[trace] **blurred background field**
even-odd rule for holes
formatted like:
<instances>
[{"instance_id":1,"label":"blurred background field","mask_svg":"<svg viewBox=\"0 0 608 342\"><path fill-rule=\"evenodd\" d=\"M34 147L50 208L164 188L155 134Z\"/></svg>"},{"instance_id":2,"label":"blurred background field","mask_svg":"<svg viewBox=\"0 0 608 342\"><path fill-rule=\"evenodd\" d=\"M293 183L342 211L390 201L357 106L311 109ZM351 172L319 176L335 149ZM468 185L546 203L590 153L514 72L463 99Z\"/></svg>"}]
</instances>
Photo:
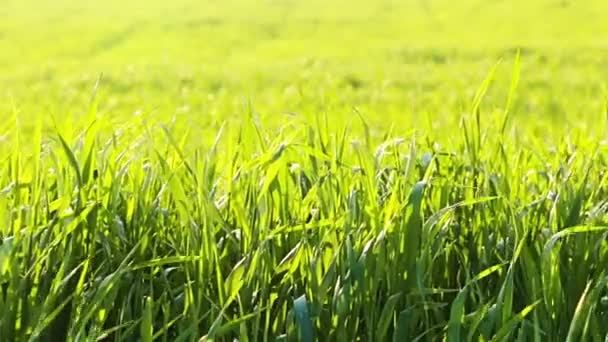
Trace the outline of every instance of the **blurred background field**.
<instances>
[{"instance_id":1,"label":"blurred background field","mask_svg":"<svg viewBox=\"0 0 608 342\"><path fill-rule=\"evenodd\" d=\"M225 119L241 120L251 107L266 126L277 125L294 119L288 112L305 118L329 112L333 122L349 122L355 108L381 130L391 123L400 129L418 128L423 129L454 123L468 106L476 90L490 68L502 58L494 83L483 105L487 118L494 109L504 107L515 50L522 49L521 87L513 112L528 125L541 127L542 134L603 122L608 60L608 4L602 0L466 1L425 0L407 1L299 1L285 0L251 1L242 0L214 1L108 1L102 2L9 0L0 5L0 111L8 118L15 105L27 127L27 118L72 116L81 124L89 105L92 89L99 75L103 74L99 95L99 115L112 125L138 113L152 122L179 118L178 125L215 129ZM12 120L4 120L0 128L4 133L11 128Z\"/></svg>"}]
</instances>

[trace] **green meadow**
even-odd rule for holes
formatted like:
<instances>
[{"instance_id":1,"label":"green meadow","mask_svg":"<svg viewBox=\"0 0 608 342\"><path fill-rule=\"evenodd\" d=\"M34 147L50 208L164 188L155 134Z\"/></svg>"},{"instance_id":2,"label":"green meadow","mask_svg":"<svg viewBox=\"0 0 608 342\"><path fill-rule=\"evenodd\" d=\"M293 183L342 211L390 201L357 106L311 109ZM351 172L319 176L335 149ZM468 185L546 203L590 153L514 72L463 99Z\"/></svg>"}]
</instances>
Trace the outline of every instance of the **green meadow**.
<instances>
[{"instance_id":1,"label":"green meadow","mask_svg":"<svg viewBox=\"0 0 608 342\"><path fill-rule=\"evenodd\" d=\"M84 1L2 0L0 12L0 341L608 341L608 64L607 1L529 0L376 0L273 0Z\"/></svg>"}]
</instances>

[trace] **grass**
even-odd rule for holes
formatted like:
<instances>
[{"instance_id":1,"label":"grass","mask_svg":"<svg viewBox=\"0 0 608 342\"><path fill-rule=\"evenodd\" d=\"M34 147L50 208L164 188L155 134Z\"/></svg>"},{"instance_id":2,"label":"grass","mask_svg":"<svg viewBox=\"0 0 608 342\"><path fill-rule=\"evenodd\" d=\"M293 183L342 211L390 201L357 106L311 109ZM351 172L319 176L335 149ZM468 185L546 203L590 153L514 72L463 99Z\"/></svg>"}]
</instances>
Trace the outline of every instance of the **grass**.
<instances>
[{"instance_id":1,"label":"grass","mask_svg":"<svg viewBox=\"0 0 608 342\"><path fill-rule=\"evenodd\" d=\"M420 2L361 1L321 3L230 1L222 4L181 0L169 7L157 0L148 4L108 2L104 7L63 2L7 1L0 9L12 15L0 25L0 84L4 90L0 133L0 341L276 341L439 341L605 341L608 336L608 162L605 138L607 125L605 50L608 28L597 14L608 7L598 0L583 4L562 1L464 2L459 6L446 1Z\"/></svg>"}]
</instances>

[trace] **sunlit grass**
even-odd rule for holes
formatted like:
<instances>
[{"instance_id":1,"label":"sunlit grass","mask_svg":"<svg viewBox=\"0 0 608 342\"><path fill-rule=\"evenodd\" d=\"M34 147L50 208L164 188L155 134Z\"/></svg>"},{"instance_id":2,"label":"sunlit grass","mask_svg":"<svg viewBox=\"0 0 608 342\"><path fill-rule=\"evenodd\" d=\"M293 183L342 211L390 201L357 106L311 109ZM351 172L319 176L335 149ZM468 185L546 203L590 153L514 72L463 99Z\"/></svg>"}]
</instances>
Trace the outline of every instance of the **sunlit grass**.
<instances>
[{"instance_id":1,"label":"sunlit grass","mask_svg":"<svg viewBox=\"0 0 608 342\"><path fill-rule=\"evenodd\" d=\"M177 135L170 126L152 127L134 121L131 135L98 133L95 122L74 137L61 130L43 138L40 128L27 140L15 129L13 153L7 157L0 179L3 189L0 195L2 311L0 326L3 339L135 340L272 340L276 339L323 340L505 340L603 340L606 335L607 252L605 147L592 138L566 139L562 145L537 151L510 141L512 135L526 130L509 125L507 106L499 125L489 125L478 112L492 75L488 75L471 104L471 111L453 131L454 146L434 144L432 133L372 138L363 115L354 127L328 131L320 115L316 124L294 124L280 131L266 131L252 120L219 130L213 145L184 152L193 135ZM519 69L517 62L509 97L516 94ZM89 116L96 117L94 100Z\"/></svg>"},{"instance_id":2,"label":"sunlit grass","mask_svg":"<svg viewBox=\"0 0 608 342\"><path fill-rule=\"evenodd\" d=\"M8 1L0 10L12 14L0 27L0 225L0 341L504 341L605 341L608 336L608 198L605 46L604 2L522 1L488 3L466 0L459 7L447 1L411 2L263 2L233 1L222 4L181 0L170 6L155 0L140 8L136 1L92 6L68 2Z\"/></svg>"}]
</instances>

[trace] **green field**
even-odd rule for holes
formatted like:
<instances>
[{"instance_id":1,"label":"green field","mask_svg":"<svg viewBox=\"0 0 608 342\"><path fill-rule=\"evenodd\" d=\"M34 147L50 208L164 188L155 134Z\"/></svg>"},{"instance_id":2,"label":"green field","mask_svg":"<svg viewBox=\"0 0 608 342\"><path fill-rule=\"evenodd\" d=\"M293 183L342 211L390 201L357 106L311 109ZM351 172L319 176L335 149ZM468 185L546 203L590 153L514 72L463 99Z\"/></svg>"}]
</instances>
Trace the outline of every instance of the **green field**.
<instances>
[{"instance_id":1,"label":"green field","mask_svg":"<svg viewBox=\"0 0 608 342\"><path fill-rule=\"evenodd\" d=\"M405 0L318 0L134 1L2 0L0 8L0 341L608 341L608 121L608 2L597 0Z\"/></svg>"}]
</instances>

